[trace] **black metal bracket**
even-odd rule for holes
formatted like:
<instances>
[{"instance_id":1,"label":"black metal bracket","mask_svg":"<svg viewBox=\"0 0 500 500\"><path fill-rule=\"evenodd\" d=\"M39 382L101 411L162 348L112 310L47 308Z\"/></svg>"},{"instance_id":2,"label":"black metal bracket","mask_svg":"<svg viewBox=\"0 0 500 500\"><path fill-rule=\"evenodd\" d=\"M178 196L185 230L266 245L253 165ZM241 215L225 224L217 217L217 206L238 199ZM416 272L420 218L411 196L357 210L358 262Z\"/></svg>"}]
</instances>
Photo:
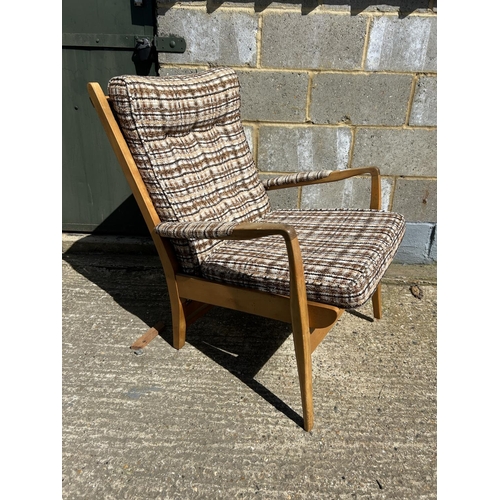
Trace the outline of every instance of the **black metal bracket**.
<instances>
[{"instance_id":1,"label":"black metal bracket","mask_svg":"<svg viewBox=\"0 0 500 500\"><path fill-rule=\"evenodd\" d=\"M156 34L154 37L153 43L156 48L157 52L183 53L185 52L186 48L186 42L184 38L175 35L171 35L159 37Z\"/></svg>"},{"instance_id":2,"label":"black metal bracket","mask_svg":"<svg viewBox=\"0 0 500 500\"><path fill-rule=\"evenodd\" d=\"M148 38L148 35L114 34L71 33L62 33L62 43L63 47L87 47L106 48L129 49L134 50L138 42ZM155 35L150 42L155 48L157 52L183 53L186 49L186 42L184 38L176 35L159 36Z\"/></svg>"}]
</instances>

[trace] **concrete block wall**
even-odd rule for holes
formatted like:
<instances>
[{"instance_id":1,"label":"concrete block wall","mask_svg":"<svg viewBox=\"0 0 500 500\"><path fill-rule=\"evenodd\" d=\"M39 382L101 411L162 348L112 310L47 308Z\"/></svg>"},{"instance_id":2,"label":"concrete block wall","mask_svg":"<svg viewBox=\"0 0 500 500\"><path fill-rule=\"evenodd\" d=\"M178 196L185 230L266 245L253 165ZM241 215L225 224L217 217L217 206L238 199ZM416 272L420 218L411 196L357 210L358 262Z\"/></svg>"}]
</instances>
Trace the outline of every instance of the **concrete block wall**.
<instances>
[{"instance_id":1,"label":"concrete block wall","mask_svg":"<svg viewBox=\"0 0 500 500\"><path fill-rule=\"evenodd\" d=\"M211 66L231 66L237 71L241 83L242 99L241 112L246 134L258 168L263 178L281 173L325 169L345 169L370 165L378 166L382 172L383 208L403 213L408 223L405 239L395 260L400 263L425 264L437 261L437 164L437 9L435 0L389 0L386 4L361 0L290 0L275 2L271 0L233 1L208 0L158 3L158 35L176 34L185 37L187 48L185 54L160 54L160 75L200 71ZM270 192L272 205L277 208L298 208L369 207L369 178L359 177L337 183Z\"/></svg>"}]
</instances>

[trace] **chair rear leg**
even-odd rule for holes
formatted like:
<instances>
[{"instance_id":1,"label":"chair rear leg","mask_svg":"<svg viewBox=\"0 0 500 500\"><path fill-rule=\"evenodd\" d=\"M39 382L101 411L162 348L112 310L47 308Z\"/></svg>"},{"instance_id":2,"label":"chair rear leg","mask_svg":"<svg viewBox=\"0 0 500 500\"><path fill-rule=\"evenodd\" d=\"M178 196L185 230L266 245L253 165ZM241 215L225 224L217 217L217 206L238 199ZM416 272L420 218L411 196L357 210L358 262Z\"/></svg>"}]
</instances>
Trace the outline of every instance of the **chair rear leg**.
<instances>
[{"instance_id":1,"label":"chair rear leg","mask_svg":"<svg viewBox=\"0 0 500 500\"><path fill-rule=\"evenodd\" d=\"M374 316L377 320L382 318L382 303L381 288L381 284L379 283L372 297L372 303Z\"/></svg>"}]
</instances>

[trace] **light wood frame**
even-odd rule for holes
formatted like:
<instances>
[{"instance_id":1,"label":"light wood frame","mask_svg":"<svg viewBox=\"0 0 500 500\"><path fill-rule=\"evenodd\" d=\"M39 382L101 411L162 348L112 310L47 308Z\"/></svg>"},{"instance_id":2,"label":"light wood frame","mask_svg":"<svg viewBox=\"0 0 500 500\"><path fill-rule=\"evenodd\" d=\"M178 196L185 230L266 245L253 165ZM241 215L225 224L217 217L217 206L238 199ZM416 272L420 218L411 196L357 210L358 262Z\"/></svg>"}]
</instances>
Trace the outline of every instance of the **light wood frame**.
<instances>
[{"instance_id":1,"label":"light wood frame","mask_svg":"<svg viewBox=\"0 0 500 500\"><path fill-rule=\"evenodd\" d=\"M99 84L91 81L87 86L90 97L143 216L160 258L165 274L172 312L173 344L176 349L182 348L186 338L186 328L203 315L213 306L219 306L286 322L291 323L300 385L303 415L303 428L309 432L314 425L312 382L312 368L311 355L344 311L340 308L307 300L303 266L299 243L295 229L290 225L275 223L240 223L234 229L229 239L252 239L272 235L282 235L287 250L290 272L290 296L284 296L212 282L208 280L182 273L171 243L155 232L155 227L161 222L108 101ZM363 167L332 172L329 176L318 180L271 186L269 190L332 182L359 175L369 174L371 178L371 193L370 208L381 210L381 183L379 170L375 167ZM374 317L380 319L382 315L381 290L379 284L372 298ZM143 346L153 338L149 330L134 346Z\"/></svg>"}]
</instances>

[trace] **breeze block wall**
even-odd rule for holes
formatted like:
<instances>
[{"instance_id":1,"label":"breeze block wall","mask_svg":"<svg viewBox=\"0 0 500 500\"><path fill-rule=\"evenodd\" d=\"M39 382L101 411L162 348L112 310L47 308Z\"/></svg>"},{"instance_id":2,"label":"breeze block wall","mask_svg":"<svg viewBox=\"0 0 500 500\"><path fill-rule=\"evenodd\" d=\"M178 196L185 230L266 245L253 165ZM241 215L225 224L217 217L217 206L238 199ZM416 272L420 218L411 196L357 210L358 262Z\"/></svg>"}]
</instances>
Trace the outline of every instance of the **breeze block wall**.
<instances>
[{"instance_id":1,"label":"breeze block wall","mask_svg":"<svg viewBox=\"0 0 500 500\"><path fill-rule=\"evenodd\" d=\"M275 2L268 0L227 2L209 0L158 3L158 35L182 35L188 44L185 54L160 54L160 75L178 74L203 70L211 66L230 66L238 72L242 93L242 117L247 137L258 169L263 177L284 173L323 169L344 169L372 165L379 166L382 176L383 208L404 214L408 224L406 235L395 261L410 264L427 264L437 261L436 197L437 193L437 9L435 0L393 0L383 4L361 0L314 0ZM336 183L269 192L274 208L298 208L369 207L369 177L359 177Z\"/></svg>"}]
</instances>

